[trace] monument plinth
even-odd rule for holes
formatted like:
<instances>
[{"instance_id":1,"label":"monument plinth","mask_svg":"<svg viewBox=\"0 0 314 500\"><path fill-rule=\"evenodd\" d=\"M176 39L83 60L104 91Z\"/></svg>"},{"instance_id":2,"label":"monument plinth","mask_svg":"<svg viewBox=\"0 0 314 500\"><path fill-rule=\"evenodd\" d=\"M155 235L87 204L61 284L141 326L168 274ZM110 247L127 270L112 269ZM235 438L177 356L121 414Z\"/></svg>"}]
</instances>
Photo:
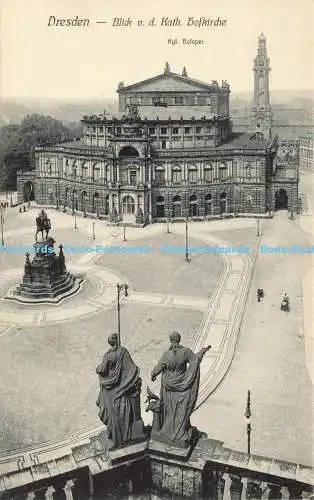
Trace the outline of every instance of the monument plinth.
<instances>
[{"instance_id":1,"label":"monument plinth","mask_svg":"<svg viewBox=\"0 0 314 500\"><path fill-rule=\"evenodd\" d=\"M31 262L29 252L26 253L26 258L24 268L23 282L9 290L5 298L11 300L24 303L57 303L69 296L77 292L80 288L83 278L75 276L68 272L66 268L62 244L59 245L59 254L57 255L54 250L55 241L52 237L48 237L48 232L47 230L46 237L43 241L34 243L35 255Z\"/></svg>"}]
</instances>

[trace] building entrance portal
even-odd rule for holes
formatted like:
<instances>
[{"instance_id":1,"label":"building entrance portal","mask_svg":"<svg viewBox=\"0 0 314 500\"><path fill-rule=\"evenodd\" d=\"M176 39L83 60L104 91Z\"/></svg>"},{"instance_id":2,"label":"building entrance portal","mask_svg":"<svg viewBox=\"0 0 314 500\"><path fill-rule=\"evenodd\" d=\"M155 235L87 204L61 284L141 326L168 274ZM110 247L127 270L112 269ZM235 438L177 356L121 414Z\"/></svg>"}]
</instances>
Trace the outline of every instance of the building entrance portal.
<instances>
[{"instance_id":1,"label":"building entrance portal","mask_svg":"<svg viewBox=\"0 0 314 500\"><path fill-rule=\"evenodd\" d=\"M129 195L123 197L121 205L122 220L125 222L135 222L135 203L133 197Z\"/></svg>"},{"instance_id":2,"label":"building entrance portal","mask_svg":"<svg viewBox=\"0 0 314 500\"><path fill-rule=\"evenodd\" d=\"M28 181L24 184L23 189L23 200L24 202L28 202L34 200L35 197L34 186L33 182L29 181Z\"/></svg>"},{"instance_id":3,"label":"building entrance portal","mask_svg":"<svg viewBox=\"0 0 314 500\"><path fill-rule=\"evenodd\" d=\"M288 209L288 197L287 193L285 189L280 189L276 191L275 196L275 210L283 210Z\"/></svg>"}]
</instances>

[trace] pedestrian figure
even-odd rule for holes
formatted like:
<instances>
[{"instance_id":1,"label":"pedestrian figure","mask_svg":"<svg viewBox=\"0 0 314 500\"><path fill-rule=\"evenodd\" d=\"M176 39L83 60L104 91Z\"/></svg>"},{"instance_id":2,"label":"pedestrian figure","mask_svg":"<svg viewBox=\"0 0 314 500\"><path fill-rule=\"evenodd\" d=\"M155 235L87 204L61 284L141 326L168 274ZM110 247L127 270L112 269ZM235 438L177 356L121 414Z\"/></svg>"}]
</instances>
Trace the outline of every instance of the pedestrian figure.
<instances>
[{"instance_id":1,"label":"pedestrian figure","mask_svg":"<svg viewBox=\"0 0 314 500\"><path fill-rule=\"evenodd\" d=\"M19 209L19 213L22 213L22 209L20 205Z\"/></svg>"},{"instance_id":2,"label":"pedestrian figure","mask_svg":"<svg viewBox=\"0 0 314 500\"><path fill-rule=\"evenodd\" d=\"M26 208L24 204L23 207L23 212L26 212Z\"/></svg>"}]
</instances>

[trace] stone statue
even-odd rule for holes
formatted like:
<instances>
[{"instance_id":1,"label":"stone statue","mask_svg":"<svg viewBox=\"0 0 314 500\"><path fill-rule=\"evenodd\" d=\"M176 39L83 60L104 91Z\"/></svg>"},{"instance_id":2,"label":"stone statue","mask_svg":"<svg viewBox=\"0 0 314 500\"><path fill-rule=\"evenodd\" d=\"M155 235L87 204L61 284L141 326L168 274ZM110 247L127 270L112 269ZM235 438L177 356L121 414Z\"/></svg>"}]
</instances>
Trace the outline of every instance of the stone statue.
<instances>
[{"instance_id":1,"label":"stone statue","mask_svg":"<svg viewBox=\"0 0 314 500\"><path fill-rule=\"evenodd\" d=\"M195 407L198 395L200 376L200 364L204 355L210 348L210 346L202 348L198 353L193 353L191 349L180 345L181 335L177 332L173 332L170 336L170 346L169 350L165 352L158 363L152 371L151 378L153 382L159 374L162 374L160 400L160 404L158 404L160 411L161 426L160 430L155 430L153 425L151 437L156 440L172 444L174 446L186 448L193 442L194 437L193 429L190 422L190 417Z\"/></svg>"},{"instance_id":2,"label":"stone statue","mask_svg":"<svg viewBox=\"0 0 314 500\"><path fill-rule=\"evenodd\" d=\"M100 384L100 390L98 399L96 404L99 408L99 418L107 427L107 436L112 442L111 450L127 444L145 439L144 425L141 416L140 402L141 382L139 375L139 369L135 364L126 348L119 345L118 339L118 335L115 333L109 336L108 341L110 347L104 356L102 363L97 367L96 372L99 376Z\"/></svg>"}]
</instances>

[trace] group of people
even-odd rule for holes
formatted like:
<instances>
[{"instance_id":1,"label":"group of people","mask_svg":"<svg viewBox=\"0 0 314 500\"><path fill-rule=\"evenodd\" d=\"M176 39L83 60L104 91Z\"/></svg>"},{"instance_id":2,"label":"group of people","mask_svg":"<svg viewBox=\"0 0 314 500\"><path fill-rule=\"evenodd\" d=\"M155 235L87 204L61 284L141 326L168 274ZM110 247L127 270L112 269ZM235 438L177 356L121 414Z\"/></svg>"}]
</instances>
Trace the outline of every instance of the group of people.
<instances>
[{"instance_id":1,"label":"group of people","mask_svg":"<svg viewBox=\"0 0 314 500\"><path fill-rule=\"evenodd\" d=\"M4 209L9 208L9 203L7 202L1 202L1 209Z\"/></svg>"},{"instance_id":2,"label":"group of people","mask_svg":"<svg viewBox=\"0 0 314 500\"><path fill-rule=\"evenodd\" d=\"M151 410L154 414L151 436L154 440L164 442L179 447L188 447L192 440L194 430L191 425L190 418L196 404L198 393L200 377L200 364L205 354L210 348L210 346L202 348L197 354L180 344L181 337L178 332L173 332L170 336L170 346L152 371L151 376L152 383L161 373L161 388L160 397L155 395L147 388L149 404L146 411ZM142 381L140 377L139 369L132 359L127 349L120 345L118 334L112 334L108 339L110 348L106 353L101 364L97 367L96 372L99 376L100 386L99 396L96 404L99 408L99 418L107 427L107 436L112 442L112 448L116 448L137 440L145 439L146 434L141 416L140 394Z\"/></svg>"},{"instance_id":3,"label":"group of people","mask_svg":"<svg viewBox=\"0 0 314 500\"><path fill-rule=\"evenodd\" d=\"M281 310L283 310L288 311L289 309L290 302L287 293L284 293L284 295L281 302ZM257 291L257 299L259 303L264 296L264 291L262 288L258 288Z\"/></svg>"}]
</instances>

